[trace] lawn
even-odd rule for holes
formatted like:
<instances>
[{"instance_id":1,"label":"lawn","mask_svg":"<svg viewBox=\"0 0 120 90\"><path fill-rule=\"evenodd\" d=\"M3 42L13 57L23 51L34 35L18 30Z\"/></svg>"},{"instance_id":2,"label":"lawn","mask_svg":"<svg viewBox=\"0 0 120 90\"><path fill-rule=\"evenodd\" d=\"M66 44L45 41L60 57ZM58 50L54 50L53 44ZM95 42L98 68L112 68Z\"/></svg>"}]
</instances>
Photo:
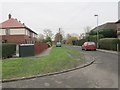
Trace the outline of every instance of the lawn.
<instances>
[{"instance_id":1,"label":"lawn","mask_svg":"<svg viewBox=\"0 0 120 90\"><path fill-rule=\"evenodd\" d=\"M0 81L2 78L2 60L0 60Z\"/></svg>"},{"instance_id":2,"label":"lawn","mask_svg":"<svg viewBox=\"0 0 120 90\"><path fill-rule=\"evenodd\" d=\"M30 76L46 74L46 73L59 71L72 68L84 63L84 59L83 55L76 51L67 49L68 48L62 47L53 47L49 55L47 56L39 57L23 58L11 59L7 59L2 61L2 79L5 80L3 79L8 79L24 77L30 77Z\"/></svg>"}]
</instances>

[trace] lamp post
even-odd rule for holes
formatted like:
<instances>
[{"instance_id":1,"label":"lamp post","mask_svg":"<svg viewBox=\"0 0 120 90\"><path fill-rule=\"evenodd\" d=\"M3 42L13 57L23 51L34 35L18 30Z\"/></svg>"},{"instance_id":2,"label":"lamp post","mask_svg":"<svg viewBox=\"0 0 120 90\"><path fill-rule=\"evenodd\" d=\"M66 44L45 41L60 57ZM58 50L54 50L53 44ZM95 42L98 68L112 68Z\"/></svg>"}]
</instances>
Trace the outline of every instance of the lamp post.
<instances>
[{"instance_id":1,"label":"lamp post","mask_svg":"<svg viewBox=\"0 0 120 90\"><path fill-rule=\"evenodd\" d=\"M97 49L99 46L99 41L98 43L99 39L98 27L98 15L97 14L93 16L97 17L97 29L96 27L97 31Z\"/></svg>"}]
</instances>

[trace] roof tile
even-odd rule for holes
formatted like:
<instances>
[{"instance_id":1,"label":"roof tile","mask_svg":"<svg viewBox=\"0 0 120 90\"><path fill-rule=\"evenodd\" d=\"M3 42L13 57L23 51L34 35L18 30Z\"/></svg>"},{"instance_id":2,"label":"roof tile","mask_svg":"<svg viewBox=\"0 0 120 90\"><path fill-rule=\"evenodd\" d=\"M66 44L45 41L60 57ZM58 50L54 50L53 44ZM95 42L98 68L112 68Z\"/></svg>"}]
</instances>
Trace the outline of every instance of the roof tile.
<instances>
[{"instance_id":1,"label":"roof tile","mask_svg":"<svg viewBox=\"0 0 120 90\"><path fill-rule=\"evenodd\" d=\"M25 27L25 25L24 25L15 19L13 18L11 18L1 23L0 24L0 28L14 28L21 27Z\"/></svg>"}]
</instances>

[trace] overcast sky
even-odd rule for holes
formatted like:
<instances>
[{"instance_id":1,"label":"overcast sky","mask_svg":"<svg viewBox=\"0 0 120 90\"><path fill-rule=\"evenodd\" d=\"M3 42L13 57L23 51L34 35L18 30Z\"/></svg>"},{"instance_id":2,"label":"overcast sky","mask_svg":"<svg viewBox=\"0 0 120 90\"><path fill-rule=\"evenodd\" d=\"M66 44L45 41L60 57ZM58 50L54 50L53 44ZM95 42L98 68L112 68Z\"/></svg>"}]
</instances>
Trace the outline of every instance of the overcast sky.
<instances>
[{"instance_id":1,"label":"overcast sky","mask_svg":"<svg viewBox=\"0 0 120 90\"><path fill-rule=\"evenodd\" d=\"M22 22L26 24L25 25L32 29L34 31L38 33L43 33L43 29L47 28L52 30L54 34L55 33L58 32L58 28L60 27L66 33L75 33L79 34L84 32L84 27L89 26L93 29L96 25L97 20L95 16L94 18L94 14L98 14L99 16L99 25L109 22L116 22L118 19L118 2L53 2L49 2L45 1L47 2L3 2L2 5L2 19L0 19L0 22L2 22L8 19L8 14L11 13L13 18L16 18ZM112 0L114 1L116 0Z\"/></svg>"}]
</instances>

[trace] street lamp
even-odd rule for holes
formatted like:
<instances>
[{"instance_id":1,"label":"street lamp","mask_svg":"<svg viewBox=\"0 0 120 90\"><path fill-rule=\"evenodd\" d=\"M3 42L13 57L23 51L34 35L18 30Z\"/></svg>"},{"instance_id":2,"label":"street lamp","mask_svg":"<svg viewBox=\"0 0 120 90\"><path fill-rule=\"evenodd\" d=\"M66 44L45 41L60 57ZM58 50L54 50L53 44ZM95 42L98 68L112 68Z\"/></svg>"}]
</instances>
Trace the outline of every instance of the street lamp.
<instances>
[{"instance_id":1,"label":"street lamp","mask_svg":"<svg viewBox=\"0 0 120 90\"><path fill-rule=\"evenodd\" d=\"M99 41L98 43L99 39L98 27L98 15L97 14L93 16L97 17L97 49L99 46Z\"/></svg>"}]
</instances>

